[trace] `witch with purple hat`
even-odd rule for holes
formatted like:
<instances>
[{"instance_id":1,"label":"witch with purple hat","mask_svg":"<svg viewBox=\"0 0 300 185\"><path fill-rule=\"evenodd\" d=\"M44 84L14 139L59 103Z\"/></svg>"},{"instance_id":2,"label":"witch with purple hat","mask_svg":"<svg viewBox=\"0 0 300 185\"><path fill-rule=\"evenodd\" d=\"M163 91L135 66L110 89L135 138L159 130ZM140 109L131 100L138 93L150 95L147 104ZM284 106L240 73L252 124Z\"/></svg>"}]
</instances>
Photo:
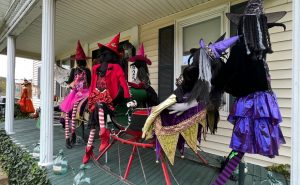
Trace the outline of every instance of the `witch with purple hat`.
<instances>
[{"instance_id":1,"label":"witch with purple hat","mask_svg":"<svg viewBox=\"0 0 300 185\"><path fill-rule=\"evenodd\" d=\"M162 150L173 165L176 148L178 149L183 156L185 142L197 154L197 142L200 142L201 138L201 133L204 132L204 138L206 131L206 106L209 104L211 84L211 80L222 64L221 57L225 50L237 41L239 37L237 36L224 40L220 39L216 42L207 46L201 38L200 43L200 48L190 50L191 56L189 60L193 57L193 62L190 64L183 70L182 79L177 82L177 88L170 97L157 106L152 108L151 113L147 119L143 129L143 138L151 138L154 134L156 138L156 148L157 160L158 160Z\"/></svg>"},{"instance_id":2,"label":"witch with purple hat","mask_svg":"<svg viewBox=\"0 0 300 185\"><path fill-rule=\"evenodd\" d=\"M226 183L245 153L258 154L271 158L279 155L278 151L280 145L285 143L279 124L282 120L276 97L271 87L270 76L269 70L266 59L266 55L272 52L270 37L268 29L275 26L281 26L285 29L285 25L276 22L284 16L287 12L277 12L265 14L263 10L262 0L250 0L247 5L243 14L226 14L231 22L238 25L238 34L243 36L231 50L229 58L224 66L212 82L216 91L224 91L230 94L236 98L227 120L234 125L230 146L231 152L222 166L222 170L214 184L222 185Z\"/></svg>"}]
</instances>

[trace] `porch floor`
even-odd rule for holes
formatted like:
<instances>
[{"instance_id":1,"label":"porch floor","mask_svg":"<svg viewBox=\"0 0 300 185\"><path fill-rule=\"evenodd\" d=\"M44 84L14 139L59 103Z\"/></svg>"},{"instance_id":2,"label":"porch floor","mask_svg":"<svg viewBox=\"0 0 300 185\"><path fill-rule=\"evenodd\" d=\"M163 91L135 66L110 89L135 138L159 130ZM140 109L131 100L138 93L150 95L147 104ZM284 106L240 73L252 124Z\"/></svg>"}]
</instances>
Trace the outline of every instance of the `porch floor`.
<instances>
[{"instance_id":1,"label":"porch floor","mask_svg":"<svg viewBox=\"0 0 300 185\"><path fill-rule=\"evenodd\" d=\"M91 177L91 181L93 185L130 184L145 184L154 185L165 184L163 173L160 164L155 164L155 152L151 149L138 149L141 159L136 154L127 182L120 178L119 174L125 175L124 174L126 167L132 148L129 146L116 143L108 152L108 161L106 164L103 159L100 160L101 166L96 165L92 160L88 164L92 167L86 171L88 176ZM187 152L186 157L194 160L182 159L176 158L174 167L169 164L169 175L172 180L172 184L177 184L172 176L174 175L179 184L186 184L211 185L218 174L219 159L220 157L210 154L202 152L201 153L209 162L210 166L203 166L191 153ZM48 172L48 176L53 185L62 185L73 184L73 179L79 168L84 154L85 145L75 146L71 149L65 149L64 131L60 125L54 125L54 155L58 154L59 149L63 149L66 157L69 163L69 169L66 175L54 175L50 169ZM12 137L16 143L18 143L31 151L35 143L39 142L39 129L35 127L36 121L34 120L17 120L14 125L15 133ZM259 184L260 181L267 179L267 171L262 167L256 165L248 164L248 172L245 178L245 185ZM290 184L281 176L276 173L276 177L284 184ZM94 152L98 149L99 143L97 138L94 144L95 147ZM230 185L238 184L238 182L230 181L227 183ZM4 128L4 124L0 124L0 128ZM146 181L142 172L144 169ZM81 132L77 134L81 137ZM141 166L140 160L143 162ZM86 129L86 135L88 132ZM119 161L119 155L121 156ZM170 173L171 168L172 173Z\"/></svg>"}]
</instances>

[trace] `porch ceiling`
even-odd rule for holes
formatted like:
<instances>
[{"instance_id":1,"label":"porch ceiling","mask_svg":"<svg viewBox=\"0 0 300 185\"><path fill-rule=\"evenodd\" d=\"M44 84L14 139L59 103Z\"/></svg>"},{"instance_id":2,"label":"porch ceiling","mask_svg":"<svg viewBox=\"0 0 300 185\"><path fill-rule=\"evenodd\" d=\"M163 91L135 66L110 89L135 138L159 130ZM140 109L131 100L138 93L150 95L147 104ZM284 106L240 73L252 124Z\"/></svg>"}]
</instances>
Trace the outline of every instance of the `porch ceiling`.
<instances>
[{"instance_id":1,"label":"porch ceiling","mask_svg":"<svg viewBox=\"0 0 300 185\"><path fill-rule=\"evenodd\" d=\"M6 14L6 12L7 12L12 1L13 0L0 0L0 28L4 20L4 18Z\"/></svg>"},{"instance_id":2,"label":"porch ceiling","mask_svg":"<svg viewBox=\"0 0 300 185\"><path fill-rule=\"evenodd\" d=\"M210 0L127 0L96 0L92 1L86 0L58 0L56 6L56 16L55 49L57 55L74 48L77 39L83 40L85 42L91 42L102 39L118 32L127 30L137 25L141 25L152 21L189 8L208 1ZM30 24L17 38L17 49L21 51L40 54L41 50L41 38L42 20L41 15Z\"/></svg>"}]
</instances>

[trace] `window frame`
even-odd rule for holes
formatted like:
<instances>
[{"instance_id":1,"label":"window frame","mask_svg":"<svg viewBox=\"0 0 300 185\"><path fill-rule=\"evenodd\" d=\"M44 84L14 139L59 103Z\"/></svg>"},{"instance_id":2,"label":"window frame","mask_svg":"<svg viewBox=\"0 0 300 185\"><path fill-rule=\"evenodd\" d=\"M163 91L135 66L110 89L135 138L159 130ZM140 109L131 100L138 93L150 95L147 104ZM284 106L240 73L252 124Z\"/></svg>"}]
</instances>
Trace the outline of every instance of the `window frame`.
<instances>
[{"instance_id":1,"label":"window frame","mask_svg":"<svg viewBox=\"0 0 300 185\"><path fill-rule=\"evenodd\" d=\"M174 47L174 82L176 81L176 77L177 79L181 73L181 69L183 57L183 31L184 27L190 26L194 24L200 23L214 18L220 17L221 19L221 26L220 35L226 32L226 36L227 38L230 34L230 26L229 21L226 17L226 13L230 12L230 3L226 3L217 7L204 11L200 13L194 14L190 16L175 20L175 35L174 42L175 40ZM225 104L221 109L220 111L220 115L225 116L229 115L229 94L225 93ZM175 90L176 86L174 83L174 88Z\"/></svg>"}]
</instances>

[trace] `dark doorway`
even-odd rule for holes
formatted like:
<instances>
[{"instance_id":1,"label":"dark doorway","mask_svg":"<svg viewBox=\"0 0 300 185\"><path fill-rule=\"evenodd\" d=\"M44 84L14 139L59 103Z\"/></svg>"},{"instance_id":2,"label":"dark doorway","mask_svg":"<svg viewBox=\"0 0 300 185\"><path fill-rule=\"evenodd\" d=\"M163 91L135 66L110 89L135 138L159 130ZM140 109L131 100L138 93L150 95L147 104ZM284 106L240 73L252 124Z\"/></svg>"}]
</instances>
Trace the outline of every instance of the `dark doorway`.
<instances>
[{"instance_id":1,"label":"dark doorway","mask_svg":"<svg viewBox=\"0 0 300 185\"><path fill-rule=\"evenodd\" d=\"M158 92L159 100L162 101L166 99L173 92L174 82L174 25L173 25L159 29L159 42L158 51L159 49L158 58Z\"/></svg>"}]
</instances>

